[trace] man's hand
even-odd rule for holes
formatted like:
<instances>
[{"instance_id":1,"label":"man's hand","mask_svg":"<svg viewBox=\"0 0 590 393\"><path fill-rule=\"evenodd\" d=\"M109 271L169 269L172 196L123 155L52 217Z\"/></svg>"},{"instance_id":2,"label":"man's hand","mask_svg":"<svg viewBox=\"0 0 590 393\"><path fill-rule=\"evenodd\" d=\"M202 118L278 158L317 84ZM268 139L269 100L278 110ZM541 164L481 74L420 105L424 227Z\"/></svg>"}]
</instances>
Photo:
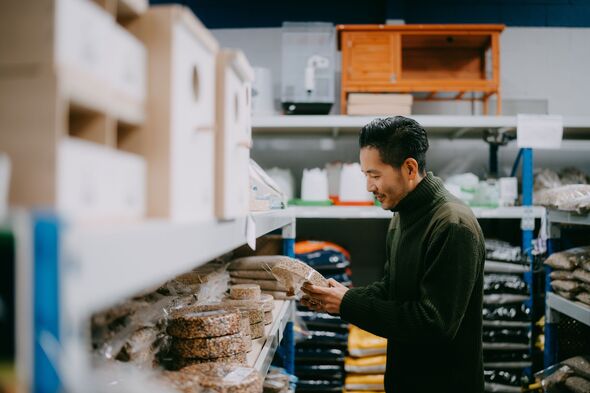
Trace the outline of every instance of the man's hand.
<instances>
[{"instance_id":1,"label":"man's hand","mask_svg":"<svg viewBox=\"0 0 590 393\"><path fill-rule=\"evenodd\" d=\"M327 288L304 283L302 290L307 294L301 299L301 303L305 306L315 311L326 312L333 314L340 314L340 306L343 298L348 289L348 288L333 279L329 279L328 282L329 287Z\"/></svg>"}]
</instances>

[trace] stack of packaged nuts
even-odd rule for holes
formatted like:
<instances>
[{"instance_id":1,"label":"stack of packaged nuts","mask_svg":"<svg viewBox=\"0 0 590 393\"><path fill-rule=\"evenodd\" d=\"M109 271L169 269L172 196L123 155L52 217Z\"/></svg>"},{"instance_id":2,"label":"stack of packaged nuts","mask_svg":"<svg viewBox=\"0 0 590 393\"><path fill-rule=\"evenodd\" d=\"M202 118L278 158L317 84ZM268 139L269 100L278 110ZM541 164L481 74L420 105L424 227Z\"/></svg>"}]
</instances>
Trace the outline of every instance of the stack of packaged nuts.
<instances>
[{"instance_id":1,"label":"stack of packaged nuts","mask_svg":"<svg viewBox=\"0 0 590 393\"><path fill-rule=\"evenodd\" d=\"M176 363L175 368L179 369L192 364L205 363L245 363L250 339L242 331L242 313L236 309L205 309L201 306L189 306L174 311L170 316L168 322L167 333L172 337L171 350L175 357Z\"/></svg>"}]
</instances>

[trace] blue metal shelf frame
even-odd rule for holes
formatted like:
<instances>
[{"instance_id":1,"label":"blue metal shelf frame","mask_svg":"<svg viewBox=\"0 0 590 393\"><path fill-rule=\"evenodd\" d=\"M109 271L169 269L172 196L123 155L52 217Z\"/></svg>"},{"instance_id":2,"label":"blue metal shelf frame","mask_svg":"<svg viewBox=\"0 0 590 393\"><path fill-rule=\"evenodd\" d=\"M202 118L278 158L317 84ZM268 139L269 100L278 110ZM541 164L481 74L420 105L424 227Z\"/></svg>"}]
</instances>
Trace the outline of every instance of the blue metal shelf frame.
<instances>
[{"instance_id":1,"label":"blue metal shelf frame","mask_svg":"<svg viewBox=\"0 0 590 393\"><path fill-rule=\"evenodd\" d=\"M544 365L545 368L555 364L559 361L558 329L558 325L560 317L560 312L546 305L545 310L545 334ZM549 237L547 241L547 256L564 249L568 249L574 246L563 233L561 226L562 224L575 225L588 225L588 221L584 219L580 220L575 220L569 219L562 222L559 218L554 221L552 219L553 213L549 210L547 222L549 233ZM548 298L548 294L552 292L550 274L552 269L546 266L545 269L545 281L546 299Z\"/></svg>"},{"instance_id":2,"label":"blue metal shelf frame","mask_svg":"<svg viewBox=\"0 0 590 393\"><path fill-rule=\"evenodd\" d=\"M524 274L524 279L530 289L530 298L525 302L531 311L531 315L535 315L534 308L534 296L535 292L534 283L534 267L532 251L533 251L533 241L534 219L532 229L526 224L527 218L524 217L521 225L522 235L522 250L530 262L530 266L529 271ZM522 207L532 207L533 203L533 188L534 184L533 175L533 150L530 148L521 148L517 160L522 161ZM531 345L528 351L532 359L533 356L533 347L534 339L533 335L534 329L534 319L530 325L531 337ZM524 370L528 376L532 376L532 369L528 368Z\"/></svg>"},{"instance_id":3,"label":"blue metal shelf frame","mask_svg":"<svg viewBox=\"0 0 590 393\"><path fill-rule=\"evenodd\" d=\"M32 393L58 393L63 391L63 385L59 376L60 322L60 233L63 226L55 213L49 212L33 212L31 222L33 238L33 338L33 354ZM284 357L285 368L290 374L294 374L295 352L295 346L293 322L289 321L286 325L282 340L279 348ZM294 218L292 223L283 228L283 255L294 257L295 231Z\"/></svg>"},{"instance_id":4,"label":"blue metal shelf frame","mask_svg":"<svg viewBox=\"0 0 590 393\"><path fill-rule=\"evenodd\" d=\"M42 212L37 212L32 215L33 237L34 248L33 253L33 262L34 266L33 281L33 379L32 389L34 393L56 393L62 390L58 371L59 361L57 353L52 353L60 339L59 284L60 269L59 260L59 236L60 226L58 218L54 214Z\"/></svg>"},{"instance_id":5,"label":"blue metal shelf frame","mask_svg":"<svg viewBox=\"0 0 590 393\"><path fill-rule=\"evenodd\" d=\"M277 352L283 359L283 365L285 369L289 374L294 375L295 371L295 350L294 327L293 321L289 321L286 325L281 343ZM293 224L283 230L283 252L284 256L295 257L295 224Z\"/></svg>"}]
</instances>

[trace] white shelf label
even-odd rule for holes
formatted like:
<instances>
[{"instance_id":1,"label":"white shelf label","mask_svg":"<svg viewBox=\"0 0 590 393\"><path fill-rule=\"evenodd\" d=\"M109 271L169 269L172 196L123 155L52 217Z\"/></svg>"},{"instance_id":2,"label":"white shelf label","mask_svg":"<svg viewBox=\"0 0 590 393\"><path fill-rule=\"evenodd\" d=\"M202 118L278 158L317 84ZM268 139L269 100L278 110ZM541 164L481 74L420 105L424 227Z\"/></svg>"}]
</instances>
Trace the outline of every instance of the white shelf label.
<instances>
[{"instance_id":1,"label":"white shelf label","mask_svg":"<svg viewBox=\"0 0 590 393\"><path fill-rule=\"evenodd\" d=\"M525 206L524 208L523 206L523 215L521 221L521 230L534 230L535 226L535 219L533 211L533 207L529 206Z\"/></svg>"},{"instance_id":2,"label":"white shelf label","mask_svg":"<svg viewBox=\"0 0 590 393\"><path fill-rule=\"evenodd\" d=\"M563 136L563 118L559 115L529 115L519 114L517 117L517 144L519 148L550 149L559 149Z\"/></svg>"},{"instance_id":3,"label":"white shelf label","mask_svg":"<svg viewBox=\"0 0 590 393\"><path fill-rule=\"evenodd\" d=\"M246 219L246 237L247 243L252 250L256 250L256 225L254 220L251 215L248 215Z\"/></svg>"}]
</instances>

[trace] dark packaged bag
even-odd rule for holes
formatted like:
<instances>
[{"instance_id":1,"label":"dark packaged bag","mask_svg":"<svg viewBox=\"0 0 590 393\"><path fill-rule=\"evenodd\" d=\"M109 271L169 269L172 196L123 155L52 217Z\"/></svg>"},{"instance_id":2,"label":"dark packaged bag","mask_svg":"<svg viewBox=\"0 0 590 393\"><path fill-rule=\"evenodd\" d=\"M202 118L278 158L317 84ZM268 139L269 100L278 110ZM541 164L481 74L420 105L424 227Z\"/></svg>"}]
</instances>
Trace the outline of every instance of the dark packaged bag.
<instances>
[{"instance_id":1,"label":"dark packaged bag","mask_svg":"<svg viewBox=\"0 0 590 393\"><path fill-rule=\"evenodd\" d=\"M529 295L529 289L528 285L520 275L500 274L486 274L484 277L484 294L512 294Z\"/></svg>"},{"instance_id":2,"label":"dark packaged bag","mask_svg":"<svg viewBox=\"0 0 590 393\"><path fill-rule=\"evenodd\" d=\"M498 321L511 321L528 322L531 318L531 309L523 303L516 303L514 304L509 304L491 305L485 304L482 311L483 320Z\"/></svg>"},{"instance_id":3,"label":"dark packaged bag","mask_svg":"<svg viewBox=\"0 0 590 393\"><path fill-rule=\"evenodd\" d=\"M484 343L508 343L529 344L531 336L530 329L526 328L493 328L485 327L483 330L483 335L482 339Z\"/></svg>"}]
</instances>

